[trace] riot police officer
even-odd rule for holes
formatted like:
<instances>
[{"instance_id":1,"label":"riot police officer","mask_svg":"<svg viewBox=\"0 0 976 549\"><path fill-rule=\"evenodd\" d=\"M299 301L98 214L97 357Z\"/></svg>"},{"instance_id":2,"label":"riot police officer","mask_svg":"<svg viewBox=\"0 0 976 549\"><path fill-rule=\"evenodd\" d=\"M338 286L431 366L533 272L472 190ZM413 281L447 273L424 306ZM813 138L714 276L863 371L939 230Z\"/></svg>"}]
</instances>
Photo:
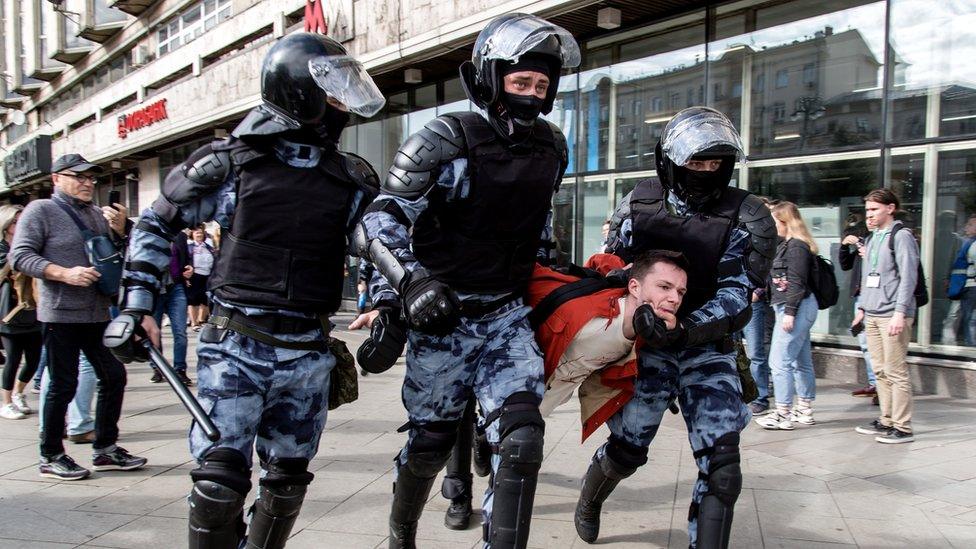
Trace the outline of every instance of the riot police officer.
<instances>
[{"instance_id":1,"label":"riot police officer","mask_svg":"<svg viewBox=\"0 0 976 549\"><path fill-rule=\"evenodd\" d=\"M142 215L131 237L123 284L122 315L139 318L151 338L159 333L151 315L163 272L169 268L169 243L183 228L214 219L227 234L209 283L215 310L201 334L198 350L199 398L223 436L212 444L197 426L189 434L190 449L200 466L191 472L189 543L190 549L237 549L245 537L243 502L251 487L252 448L256 445L262 471L258 497L251 511L245 547L267 549L284 547L313 476L306 468L316 453L326 419L330 377L336 359L324 344L330 328L328 317L340 305L345 257L353 240L349 237L378 191L378 177L365 160L336 148L351 111L368 118L386 103L367 72L339 43L318 34L298 33L281 38L266 54L261 75L262 104L248 113L229 138L217 140L196 150L166 177L161 194ZM131 360L131 340L116 347L116 354Z\"/></svg>"},{"instance_id":2,"label":"riot police officer","mask_svg":"<svg viewBox=\"0 0 976 549\"><path fill-rule=\"evenodd\" d=\"M508 14L492 20L476 39L472 61L461 65L461 76L467 95L485 114L462 112L440 116L404 142L377 199L364 217L360 248L397 292L374 292L374 304L403 309L408 325L407 369L402 396L410 418L408 443L395 459L396 479L390 521L390 547L414 547L417 522L436 476L449 457L468 399L474 394L486 415L481 424L493 446L494 476L483 505L485 545L497 548L526 546L538 471L541 465L544 423L538 409L544 391L542 359L526 316L529 311L520 297L533 269L542 240L549 240L552 197L568 164L565 138L556 126L539 118L553 109L561 68L578 66L580 55L576 42L566 30L529 14Z\"/></svg>"},{"instance_id":3,"label":"riot police officer","mask_svg":"<svg viewBox=\"0 0 976 549\"><path fill-rule=\"evenodd\" d=\"M667 249L684 253L689 260L688 289L678 313L679 324L670 331L646 304L635 311L634 326L645 342L638 355L638 378L633 399L607 422L612 435L595 454L583 481L575 516L577 532L584 541L593 542L598 537L601 506L617 484L646 462L648 448L671 401L676 398L689 430L689 438L700 473L694 489L688 523L691 547L712 548L728 546L734 504L741 489L739 434L751 417L743 401L731 336L749 321L751 289L764 285L776 247L776 230L768 210L758 197L729 185L742 142L729 119L714 109L693 107L678 112L666 126L655 151L658 179L643 180L621 203L612 217L608 249L628 260L645 249Z\"/></svg>"}]
</instances>

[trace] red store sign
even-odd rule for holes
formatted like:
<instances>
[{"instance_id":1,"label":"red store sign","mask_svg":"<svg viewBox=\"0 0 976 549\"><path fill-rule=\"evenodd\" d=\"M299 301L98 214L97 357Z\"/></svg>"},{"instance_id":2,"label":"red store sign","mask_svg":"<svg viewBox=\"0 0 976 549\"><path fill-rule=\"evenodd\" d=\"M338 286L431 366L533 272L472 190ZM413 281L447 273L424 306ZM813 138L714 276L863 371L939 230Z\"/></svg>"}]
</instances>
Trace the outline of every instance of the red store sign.
<instances>
[{"instance_id":1,"label":"red store sign","mask_svg":"<svg viewBox=\"0 0 976 549\"><path fill-rule=\"evenodd\" d=\"M162 99L143 108L128 114L124 114L118 117L118 125L117 130L119 138L125 139L129 133L144 128L168 118L168 114L166 108L166 99Z\"/></svg>"}]
</instances>

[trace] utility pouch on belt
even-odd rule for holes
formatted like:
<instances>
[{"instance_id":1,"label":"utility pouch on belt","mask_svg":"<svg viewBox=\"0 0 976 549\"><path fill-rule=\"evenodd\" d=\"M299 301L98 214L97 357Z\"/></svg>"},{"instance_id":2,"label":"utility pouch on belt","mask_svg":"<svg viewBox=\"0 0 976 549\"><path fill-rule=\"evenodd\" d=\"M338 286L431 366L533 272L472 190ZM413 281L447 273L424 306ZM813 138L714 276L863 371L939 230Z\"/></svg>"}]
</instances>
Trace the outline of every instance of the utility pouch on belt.
<instances>
[{"instance_id":1,"label":"utility pouch on belt","mask_svg":"<svg viewBox=\"0 0 976 549\"><path fill-rule=\"evenodd\" d=\"M202 327L200 334L200 342L213 344L220 343L226 338L229 331L227 328L221 328L209 322Z\"/></svg>"},{"instance_id":2,"label":"utility pouch on belt","mask_svg":"<svg viewBox=\"0 0 976 549\"><path fill-rule=\"evenodd\" d=\"M742 398L745 403L753 402L758 396L758 390L750 369L750 362L746 354L742 340L735 340L734 345L736 356L736 366L742 388Z\"/></svg>"},{"instance_id":3,"label":"utility pouch on belt","mask_svg":"<svg viewBox=\"0 0 976 549\"><path fill-rule=\"evenodd\" d=\"M330 382L328 404L328 409L332 410L344 404L353 402L358 399L358 376L354 358L349 351L344 341L329 336L327 346L336 359L336 364L330 374Z\"/></svg>"}]
</instances>

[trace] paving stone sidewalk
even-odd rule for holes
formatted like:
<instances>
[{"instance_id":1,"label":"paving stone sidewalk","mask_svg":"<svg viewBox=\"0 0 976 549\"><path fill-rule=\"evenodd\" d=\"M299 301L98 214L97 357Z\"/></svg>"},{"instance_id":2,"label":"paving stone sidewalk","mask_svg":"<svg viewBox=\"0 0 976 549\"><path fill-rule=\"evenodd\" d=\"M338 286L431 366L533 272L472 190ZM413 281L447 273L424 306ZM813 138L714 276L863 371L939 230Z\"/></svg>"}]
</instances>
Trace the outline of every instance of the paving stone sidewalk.
<instances>
[{"instance_id":1,"label":"paving stone sidewalk","mask_svg":"<svg viewBox=\"0 0 976 549\"><path fill-rule=\"evenodd\" d=\"M976 401L926 396L915 400L916 443L887 446L854 432L854 426L872 418L877 409L866 399L849 397L851 387L821 381L816 406L817 425L786 432L765 432L753 424L743 433L744 489L736 507L732 547L976 547ZM193 467L184 438L189 418L167 386L150 384L147 365L131 365L119 443L135 454L150 458L145 470L126 473L99 473L83 482L58 482L37 476L37 420L2 421L0 440L0 548L104 547L142 549L186 547L188 473ZM406 421L400 398L403 363L389 372L361 379L359 401L331 412L318 456L310 464L315 476L288 548L384 548L392 479L392 458L406 438L395 430ZM605 506L599 545L610 547L687 547L686 522L689 497L696 473L681 417L668 415L653 445L648 464L620 485ZM546 453L538 488L529 546L543 548L587 547L576 536L572 521L579 481L594 450L605 440L605 429L580 445L578 405L573 401L552 415L547 424ZM420 524L418 545L425 549L479 547L480 526L459 533L442 527L445 502L435 490ZM68 451L84 466L90 465L90 447L68 444ZM338 331L353 351L367 334ZM338 326L348 325L350 315L336 316ZM482 492L486 480L476 478L476 492ZM191 343L191 378L194 373ZM36 408L36 395L28 401Z\"/></svg>"}]
</instances>

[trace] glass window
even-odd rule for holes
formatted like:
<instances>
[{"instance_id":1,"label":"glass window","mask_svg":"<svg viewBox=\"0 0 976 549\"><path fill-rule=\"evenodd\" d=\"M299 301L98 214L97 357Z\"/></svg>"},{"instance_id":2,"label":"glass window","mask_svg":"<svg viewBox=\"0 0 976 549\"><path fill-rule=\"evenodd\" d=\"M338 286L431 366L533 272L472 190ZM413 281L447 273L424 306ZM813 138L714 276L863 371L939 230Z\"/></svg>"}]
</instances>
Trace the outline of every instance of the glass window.
<instances>
[{"instance_id":1,"label":"glass window","mask_svg":"<svg viewBox=\"0 0 976 549\"><path fill-rule=\"evenodd\" d=\"M879 162L877 157L852 160L845 160L753 168L749 170L750 189L757 194L796 203L820 250L819 254L833 262L841 292L841 298L835 306L821 312L813 329L813 333L827 333L837 335L849 335L848 331L853 312L853 302L848 298L849 272L840 270L838 257L840 242L847 227L855 218L863 219L863 196L871 190L880 186L878 175Z\"/></svg>"},{"instance_id":2,"label":"glass window","mask_svg":"<svg viewBox=\"0 0 976 549\"><path fill-rule=\"evenodd\" d=\"M575 199L576 183L571 179L565 179L553 199L553 236L555 244L555 261L557 265L566 265L572 262L574 258L574 252L576 217Z\"/></svg>"},{"instance_id":3,"label":"glass window","mask_svg":"<svg viewBox=\"0 0 976 549\"><path fill-rule=\"evenodd\" d=\"M889 126L889 138L894 141L927 137L976 134L976 66L962 60L972 59L976 52L976 11L972 2L930 2L923 0L891 0L890 57L894 60L892 87L889 92L891 119ZM927 106L938 109L933 126L927 129L925 123ZM928 102L929 95L938 100Z\"/></svg>"},{"instance_id":4,"label":"glass window","mask_svg":"<svg viewBox=\"0 0 976 549\"><path fill-rule=\"evenodd\" d=\"M617 106L615 168L622 170L651 169L654 165L653 151L666 123L679 109L681 92L686 90L689 101L704 105L704 68L705 50L703 41L705 33L704 22L673 30L666 30L619 46L620 62L610 66L610 77L615 85ZM671 95L670 110L654 114L642 106L653 103L653 97Z\"/></svg>"},{"instance_id":5,"label":"glass window","mask_svg":"<svg viewBox=\"0 0 976 549\"><path fill-rule=\"evenodd\" d=\"M608 181L603 179L598 181L586 181L582 183L582 233L581 248L578 255L577 260L583 262L593 254L602 252L605 238L603 231L603 225L610 217L612 211L608 195Z\"/></svg>"},{"instance_id":6,"label":"glass window","mask_svg":"<svg viewBox=\"0 0 976 549\"><path fill-rule=\"evenodd\" d=\"M946 295L946 287L944 282L948 279L952 264L960 254L961 248L976 239L976 149L938 153L938 166L933 271L929 276L931 296L931 337L933 343L974 347L976 340L976 285L966 289L962 299L949 300ZM972 246L964 257L968 276L976 277L976 246ZM976 284L976 278L970 278L966 285Z\"/></svg>"},{"instance_id":7,"label":"glass window","mask_svg":"<svg viewBox=\"0 0 976 549\"><path fill-rule=\"evenodd\" d=\"M751 108L749 153L751 157L769 154L803 154L829 149L873 146L880 141L881 86L884 63L884 32L885 2L871 2L851 7L851 3L831 0L824 2L790 2L741 8L719 16L716 22L716 40L709 45L710 78L732 83L749 79L753 83ZM717 106L738 124L740 120L741 101L730 101ZM766 75L770 75L772 86L766 86Z\"/></svg>"},{"instance_id":8,"label":"glass window","mask_svg":"<svg viewBox=\"0 0 976 549\"><path fill-rule=\"evenodd\" d=\"M429 84L413 90L413 105L409 117L408 135L419 131L426 124L436 117L437 93L437 88L436 84Z\"/></svg>"},{"instance_id":9,"label":"glass window","mask_svg":"<svg viewBox=\"0 0 976 549\"><path fill-rule=\"evenodd\" d=\"M578 111L580 132L579 141L579 165L577 170L582 172L604 170L608 168L609 141L609 111L608 107L613 84L605 71L589 72L580 75L579 107Z\"/></svg>"}]
</instances>

